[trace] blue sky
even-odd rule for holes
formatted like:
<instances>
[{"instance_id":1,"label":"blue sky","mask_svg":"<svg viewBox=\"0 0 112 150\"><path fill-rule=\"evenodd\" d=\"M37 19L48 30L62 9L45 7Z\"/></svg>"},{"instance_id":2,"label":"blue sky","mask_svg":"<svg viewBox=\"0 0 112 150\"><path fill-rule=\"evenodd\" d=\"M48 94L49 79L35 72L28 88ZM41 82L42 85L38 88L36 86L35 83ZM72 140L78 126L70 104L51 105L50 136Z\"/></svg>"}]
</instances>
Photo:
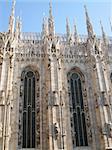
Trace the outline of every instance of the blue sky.
<instances>
[{"instance_id":1,"label":"blue sky","mask_svg":"<svg viewBox=\"0 0 112 150\"><path fill-rule=\"evenodd\" d=\"M90 18L94 28L94 30L97 35L101 35L100 23L99 23L101 19L104 29L107 35L112 36L112 33L110 27L110 22L109 20L110 18L112 23L112 0L52 0L53 6L53 14L55 21L55 28L57 33L65 33L66 31L66 17L70 18L71 31L73 31L73 27L74 21L75 21L77 25L77 29L79 34L87 34L86 29L86 23L85 18L84 5L86 4ZM25 32L41 32L42 22L43 16L48 16L49 10L49 0L16 0L16 16L21 15L22 19L22 26L23 24L22 31ZM12 1L10 0L0 0L0 31L7 31L9 19L9 15L10 15Z\"/></svg>"}]
</instances>

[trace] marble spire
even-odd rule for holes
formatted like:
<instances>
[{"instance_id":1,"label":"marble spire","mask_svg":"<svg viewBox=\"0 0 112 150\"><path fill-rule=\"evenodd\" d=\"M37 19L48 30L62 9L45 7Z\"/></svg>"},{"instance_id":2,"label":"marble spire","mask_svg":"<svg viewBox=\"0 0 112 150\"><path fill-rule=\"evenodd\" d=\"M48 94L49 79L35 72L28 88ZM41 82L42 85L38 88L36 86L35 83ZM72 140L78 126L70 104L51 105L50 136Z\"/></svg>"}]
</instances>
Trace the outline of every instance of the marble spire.
<instances>
[{"instance_id":1,"label":"marble spire","mask_svg":"<svg viewBox=\"0 0 112 150\"><path fill-rule=\"evenodd\" d=\"M54 24L54 19L52 13L52 1L50 0L49 7L49 12L48 25L49 34L50 36L54 36L55 32L55 31L54 27L55 29Z\"/></svg>"},{"instance_id":2,"label":"marble spire","mask_svg":"<svg viewBox=\"0 0 112 150\"><path fill-rule=\"evenodd\" d=\"M12 8L11 13L9 20L9 27L8 32L12 34L14 33L15 19L15 8L16 0L13 0Z\"/></svg>"},{"instance_id":3,"label":"marble spire","mask_svg":"<svg viewBox=\"0 0 112 150\"><path fill-rule=\"evenodd\" d=\"M92 25L88 14L86 5L83 7L85 8L86 22L88 35L88 38L93 38L94 37L94 33Z\"/></svg>"},{"instance_id":4,"label":"marble spire","mask_svg":"<svg viewBox=\"0 0 112 150\"><path fill-rule=\"evenodd\" d=\"M42 37L45 36L49 35L48 34L48 26L47 19L48 18L44 17L43 18L42 31Z\"/></svg>"},{"instance_id":5,"label":"marble spire","mask_svg":"<svg viewBox=\"0 0 112 150\"><path fill-rule=\"evenodd\" d=\"M110 23L111 33L112 31L112 24L110 19Z\"/></svg>"},{"instance_id":6,"label":"marble spire","mask_svg":"<svg viewBox=\"0 0 112 150\"><path fill-rule=\"evenodd\" d=\"M77 30L76 23L74 21L74 42L77 43L79 42L79 38Z\"/></svg>"},{"instance_id":7,"label":"marble spire","mask_svg":"<svg viewBox=\"0 0 112 150\"><path fill-rule=\"evenodd\" d=\"M70 32L70 27L69 20L70 19L66 18L66 31L67 41L69 41L71 33Z\"/></svg>"},{"instance_id":8,"label":"marble spire","mask_svg":"<svg viewBox=\"0 0 112 150\"><path fill-rule=\"evenodd\" d=\"M100 22L101 28L103 41L106 46L107 44L107 39L106 35L104 31L104 30L101 20Z\"/></svg>"},{"instance_id":9,"label":"marble spire","mask_svg":"<svg viewBox=\"0 0 112 150\"><path fill-rule=\"evenodd\" d=\"M20 17L18 16L16 20L16 26L15 35L16 39L20 38L20 34L22 26L22 22Z\"/></svg>"}]
</instances>

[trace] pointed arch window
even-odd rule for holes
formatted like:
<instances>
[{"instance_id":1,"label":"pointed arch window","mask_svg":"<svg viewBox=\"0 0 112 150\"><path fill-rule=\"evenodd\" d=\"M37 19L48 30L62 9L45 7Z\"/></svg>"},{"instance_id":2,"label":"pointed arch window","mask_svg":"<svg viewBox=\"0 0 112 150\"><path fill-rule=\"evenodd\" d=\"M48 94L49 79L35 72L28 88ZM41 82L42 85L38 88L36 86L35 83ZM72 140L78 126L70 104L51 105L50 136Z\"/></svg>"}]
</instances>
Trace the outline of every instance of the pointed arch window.
<instances>
[{"instance_id":1,"label":"pointed arch window","mask_svg":"<svg viewBox=\"0 0 112 150\"><path fill-rule=\"evenodd\" d=\"M69 79L70 95L70 105L71 117L72 115L71 120L72 135L73 141L73 147L82 146L88 146L87 132L86 127L85 114L84 110L84 106L82 90L82 84L80 74L76 72L74 72L70 74Z\"/></svg>"},{"instance_id":2,"label":"pointed arch window","mask_svg":"<svg viewBox=\"0 0 112 150\"><path fill-rule=\"evenodd\" d=\"M112 84L112 73L111 71L110 78Z\"/></svg>"},{"instance_id":3,"label":"pointed arch window","mask_svg":"<svg viewBox=\"0 0 112 150\"><path fill-rule=\"evenodd\" d=\"M39 75L37 71L34 72L30 67L26 67L22 73L21 76L20 92L19 105L19 120L18 125L19 123L18 130L18 149L23 149L21 148L28 149L26 148L33 149L31 148L36 149L34 148L39 149L40 147L40 104L39 99L40 101L39 94L40 89L39 86Z\"/></svg>"},{"instance_id":4,"label":"pointed arch window","mask_svg":"<svg viewBox=\"0 0 112 150\"><path fill-rule=\"evenodd\" d=\"M25 75L24 80L24 95L23 110L23 131L22 136L23 134L22 139L23 137L22 142L22 148L35 148L35 76L33 72L32 71L28 71Z\"/></svg>"}]
</instances>

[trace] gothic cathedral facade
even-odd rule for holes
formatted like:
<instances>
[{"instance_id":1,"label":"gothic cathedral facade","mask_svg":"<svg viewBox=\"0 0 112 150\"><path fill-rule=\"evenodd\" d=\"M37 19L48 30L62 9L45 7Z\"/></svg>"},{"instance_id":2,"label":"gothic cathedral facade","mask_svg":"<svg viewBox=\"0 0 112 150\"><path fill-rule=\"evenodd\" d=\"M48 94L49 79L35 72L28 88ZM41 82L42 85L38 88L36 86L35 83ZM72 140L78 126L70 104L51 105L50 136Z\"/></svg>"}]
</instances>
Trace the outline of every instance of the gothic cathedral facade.
<instances>
[{"instance_id":1,"label":"gothic cathedral facade","mask_svg":"<svg viewBox=\"0 0 112 150\"><path fill-rule=\"evenodd\" d=\"M48 19L44 18L43 21L41 34L33 33L25 33L21 32L22 23L20 18L17 18L15 24L15 0L13 2L12 9L9 21L9 27L7 32L1 32L0 35L0 107L0 150L112 150L112 72L112 40L106 36L102 25L101 23L102 37L97 37L94 32L87 10L85 5L85 12L88 36L82 37L77 34L76 24L74 26L74 31L71 35L68 18L66 21L66 35L59 35L55 33L54 20L52 13L52 5L50 4Z\"/></svg>"}]
</instances>

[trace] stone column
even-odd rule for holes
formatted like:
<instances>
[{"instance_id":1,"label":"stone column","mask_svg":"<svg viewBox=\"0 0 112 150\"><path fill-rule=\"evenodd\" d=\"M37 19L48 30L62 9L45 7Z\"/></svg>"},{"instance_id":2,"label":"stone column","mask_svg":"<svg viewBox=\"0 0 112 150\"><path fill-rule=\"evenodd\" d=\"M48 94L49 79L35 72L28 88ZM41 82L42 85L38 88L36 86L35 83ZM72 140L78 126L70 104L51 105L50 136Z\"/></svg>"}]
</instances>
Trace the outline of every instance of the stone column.
<instances>
[{"instance_id":1,"label":"stone column","mask_svg":"<svg viewBox=\"0 0 112 150\"><path fill-rule=\"evenodd\" d=\"M6 95L5 100L5 104L4 108L5 107L4 122L4 129L5 127L4 132L5 130L4 137L4 150L9 150L9 143L11 135L11 121L10 123L11 119L10 121L11 115L11 107L12 93L11 95L12 89L12 82L13 78L12 80L13 70L14 68L12 67L14 62L14 59L11 64L11 62L9 62L8 76L7 80Z\"/></svg>"},{"instance_id":2,"label":"stone column","mask_svg":"<svg viewBox=\"0 0 112 150\"><path fill-rule=\"evenodd\" d=\"M71 133L71 119L70 106L69 87L68 89L69 85L67 75L68 74L66 66L67 65L64 61L65 64L62 64L62 99L64 104L63 108L63 112L64 122L63 126L65 130L64 131L64 149L67 150L73 150L72 134Z\"/></svg>"},{"instance_id":3,"label":"stone column","mask_svg":"<svg viewBox=\"0 0 112 150\"><path fill-rule=\"evenodd\" d=\"M2 107L5 105L6 98L7 90L8 74L10 62L9 53L5 51L4 52L3 58L2 69L1 76L0 91L0 96L1 98L0 105L1 103L0 108L0 127L4 130L1 132L3 132L2 136L3 136L2 143L2 147L4 146L4 142L5 136L4 138L5 130L5 120L6 122L5 115L6 115L5 110L7 109ZM4 115L3 113L4 111Z\"/></svg>"},{"instance_id":4,"label":"stone column","mask_svg":"<svg viewBox=\"0 0 112 150\"><path fill-rule=\"evenodd\" d=\"M107 131L107 129L108 131L107 126L109 122L109 111L108 98L106 90L107 90L109 89L108 84L108 82L106 85L105 81L106 83L105 77L105 73L102 71L104 71L102 67L100 66L102 65L100 61L100 58L96 57L96 64L97 72L99 83L100 93L100 97L99 102L100 106L99 106L101 118L102 126L102 130L105 144L105 148L109 146L108 136L107 133L108 135Z\"/></svg>"},{"instance_id":5,"label":"stone column","mask_svg":"<svg viewBox=\"0 0 112 150\"><path fill-rule=\"evenodd\" d=\"M53 57L52 55L51 66L51 88L52 102L52 128L53 134L52 132L53 136L52 134L53 138L53 150L57 150L58 149L57 140L58 133L59 127L58 129L59 125L57 119L58 115L57 117L57 109L59 106L59 101L57 85L58 80L57 77L57 64L56 57Z\"/></svg>"},{"instance_id":6,"label":"stone column","mask_svg":"<svg viewBox=\"0 0 112 150\"><path fill-rule=\"evenodd\" d=\"M48 113L49 127L49 150L53 150L53 138L52 131L53 133L52 128L52 110L51 97L51 91L49 91L48 96Z\"/></svg>"},{"instance_id":7,"label":"stone column","mask_svg":"<svg viewBox=\"0 0 112 150\"><path fill-rule=\"evenodd\" d=\"M59 121L60 125L60 136L59 134L60 138L59 136L60 148L62 149L66 149L65 134L65 126L66 122L65 121L66 119L65 118L66 116L64 114L64 110L65 104L64 99L63 84L63 78L62 80L63 75L63 71L62 58L59 58L58 63L58 69L57 67L58 71L58 87L59 101L59 110L60 116L59 114L59 119L60 123Z\"/></svg>"},{"instance_id":8,"label":"stone column","mask_svg":"<svg viewBox=\"0 0 112 150\"><path fill-rule=\"evenodd\" d=\"M10 122L10 111L11 107L10 109L10 104L11 103L7 104L6 109L6 118L5 131L5 139L4 137L5 140L4 145L4 149L2 150L9 150L9 143L11 131Z\"/></svg>"},{"instance_id":9,"label":"stone column","mask_svg":"<svg viewBox=\"0 0 112 150\"><path fill-rule=\"evenodd\" d=\"M53 61L55 60L51 60L51 87L52 91L53 91L57 90L55 88L55 75L54 72L55 74L55 69L56 69Z\"/></svg>"},{"instance_id":10,"label":"stone column","mask_svg":"<svg viewBox=\"0 0 112 150\"><path fill-rule=\"evenodd\" d=\"M0 90L2 98L2 103L5 101L3 100L5 95L5 92L7 87L8 73L10 61L9 57L9 53L8 52L4 52L3 60L2 69L1 77Z\"/></svg>"},{"instance_id":11,"label":"stone column","mask_svg":"<svg viewBox=\"0 0 112 150\"><path fill-rule=\"evenodd\" d=\"M108 116L107 120L108 118L108 120L105 121L108 122L107 127L108 125L107 129L109 133L107 133L111 136L106 135L108 136L108 147L112 147L112 132L111 134L112 130L112 114L111 99L112 96L111 91L111 86L109 82L110 78L109 80L109 69L108 62L107 62L103 60L102 64L103 62L103 67L104 77L106 89L105 96L105 98L107 102L107 106L105 110L106 116Z\"/></svg>"},{"instance_id":12,"label":"stone column","mask_svg":"<svg viewBox=\"0 0 112 150\"><path fill-rule=\"evenodd\" d=\"M101 64L99 62L99 58L96 57L96 65L98 78L99 82L100 90L102 92L106 91L105 90L104 80L101 68Z\"/></svg>"}]
</instances>

